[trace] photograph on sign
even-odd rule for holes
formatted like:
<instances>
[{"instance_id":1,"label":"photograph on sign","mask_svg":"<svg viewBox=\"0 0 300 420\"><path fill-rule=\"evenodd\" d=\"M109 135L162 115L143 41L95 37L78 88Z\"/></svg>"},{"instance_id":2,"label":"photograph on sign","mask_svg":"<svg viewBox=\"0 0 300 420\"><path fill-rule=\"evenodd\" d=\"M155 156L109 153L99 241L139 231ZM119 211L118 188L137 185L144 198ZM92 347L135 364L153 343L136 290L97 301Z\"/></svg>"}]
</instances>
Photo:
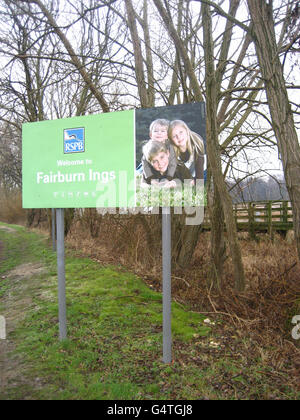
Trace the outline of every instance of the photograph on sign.
<instances>
[{"instance_id":1,"label":"photograph on sign","mask_svg":"<svg viewBox=\"0 0 300 420\"><path fill-rule=\"evenodd\" d=\"M136 134L136 166L137 206L145 207L162 206L202 206L204 199L204 182L206 175L205 131L206 127L205 116L205 103L193 103L137 110L135 114Z\"/></svg>"},{"instance_id":2,"label":"photograph on sign","mask_svg":"<svg viewBox=\"0 0 300 420\"><path fill-rule=\"evenodd\" d=\"M206 167L205 150L205 103L199 103L107 113L23 124L22 145L23 208L128 208L162 206L203 206L203 185Z\"/></svg>"}]
</instances>

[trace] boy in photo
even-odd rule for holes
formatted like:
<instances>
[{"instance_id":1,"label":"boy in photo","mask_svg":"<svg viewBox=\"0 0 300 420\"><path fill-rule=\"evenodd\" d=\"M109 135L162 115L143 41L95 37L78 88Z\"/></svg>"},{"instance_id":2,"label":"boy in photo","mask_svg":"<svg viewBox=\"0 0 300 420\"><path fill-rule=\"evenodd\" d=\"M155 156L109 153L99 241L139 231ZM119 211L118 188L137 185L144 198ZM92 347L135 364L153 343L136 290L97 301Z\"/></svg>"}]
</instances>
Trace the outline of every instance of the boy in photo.
<instances>
[{"instance_id":1,"label":"boy in photo","mask_svg":"<svg viewBox=\"0 0 300 420\"><path fill-rule=\"evenodd\" d=\"M190 172L185 165L180 163L176 164L176 167L171 178L169 174L170 160L170 152L167 146L164 142L156 141L149 141L143 148L143 155L145 160L151 167L152 176L150 178L143 175L143 181L148 184L162 186L168 188L174 188L178 186L178 180L183 183L185 179L192 179Z\"/></svg>"},{"instance_id":2,"label":"boy in photo","mask_svg":"<svg viewBox=\"0 0 300 420\"><path fill-rule=\"evenodd\" d=\"M149 130L150 139L146 145L150 144L152 142L157 142L165 145L169 153L169 161L166 173L165 174L165 180L171 181L174 177L177 166L177 159L174 148L168 138L169 121L165 119L157 119L151 123ZM143 154L142 162L143 174L143 178L148 184L152 183L153 184L157 183L157 172L153 166L149 162Z\"/></svg>"}]
</instances>

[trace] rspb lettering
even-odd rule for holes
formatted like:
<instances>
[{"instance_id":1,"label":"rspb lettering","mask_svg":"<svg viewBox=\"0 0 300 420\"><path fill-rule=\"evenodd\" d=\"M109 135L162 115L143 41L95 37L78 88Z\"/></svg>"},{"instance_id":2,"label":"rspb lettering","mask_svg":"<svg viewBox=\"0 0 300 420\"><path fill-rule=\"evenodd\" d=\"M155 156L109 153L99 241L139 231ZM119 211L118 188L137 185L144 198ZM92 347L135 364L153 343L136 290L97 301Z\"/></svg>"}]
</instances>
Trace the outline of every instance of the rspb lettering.
<instances>
[{"instance_id":1,"label":"rspb lettering","mask_svg":"<svg viewBox=\"0 0 300 420\"><path fill-rule=\"evenodd\" d=\"M64 132L64 154L75 153L81 153L85 151L85 132L84 128L74 128L72 129L65 129Z\"/></svg>"}]
</instances>

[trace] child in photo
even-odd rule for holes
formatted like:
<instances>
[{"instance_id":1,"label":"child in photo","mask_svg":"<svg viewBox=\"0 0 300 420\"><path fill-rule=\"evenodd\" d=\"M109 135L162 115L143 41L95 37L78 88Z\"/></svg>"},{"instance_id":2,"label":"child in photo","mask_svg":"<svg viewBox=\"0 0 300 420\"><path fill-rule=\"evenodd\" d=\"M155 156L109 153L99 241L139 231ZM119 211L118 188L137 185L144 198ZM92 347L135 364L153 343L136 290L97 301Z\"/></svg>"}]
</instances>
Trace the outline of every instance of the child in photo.
<instances>
[{"instance_id":1,"label":"child in photo","mask_svg":"<svg viewBox=\"0 0 300 420\"><path fill-rule=\"evenodd\" d=\"M145 159L152 169L153 176L154 178L149 179L144 176L143 180L145 183L153 185L153 181L160 186L171 188L175 188L177 185L176 179L182 182L186 179L192 179L191 175L189 171L184 164L178 163L172 178L170 179L169 174L170 156L170 152L167 146L164 142L156 141L149 141L143 148L143 154Z\"/></svg>"},{"instance_id":2,"label":"child in photo","mask_svg":"<svg viewBox=\"0 0 300 420\"><path fill-rule=\"evenodd\" d=\"M153 142L158 142L164 144L169 152L169 163L167 171L165 177L168 181L173 180L177 165L177 159L174 148L168 138L169 121L165 119L157 119L151 123L149 130L150 139L147 144ZM156 183L157 177L157 172L143 155L142 162L143 176L144 180L148 183Z\"/></svg>"},{"instance_id":3,"label":"child in photo","mask_svg":"<svg viewBox=\"0 0 300 420\"><path fill-rule=\"evenodd\" d=\"M173 143L178 161L183 163L189 170L194 181L197 179L204 179L204 170L205 158L204 143L201 136L191 131L185 122L180 120L175 120L170 123L168 132L168 136L172 143Z\"/></svg>"}]
</instances>

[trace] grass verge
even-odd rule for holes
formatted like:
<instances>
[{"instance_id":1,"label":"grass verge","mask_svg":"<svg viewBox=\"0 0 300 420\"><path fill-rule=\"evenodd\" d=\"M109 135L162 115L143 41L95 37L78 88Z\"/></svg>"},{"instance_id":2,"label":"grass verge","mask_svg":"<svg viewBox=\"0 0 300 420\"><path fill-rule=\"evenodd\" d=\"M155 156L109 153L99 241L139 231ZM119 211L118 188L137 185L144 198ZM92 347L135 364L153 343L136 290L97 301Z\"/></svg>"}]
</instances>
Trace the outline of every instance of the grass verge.
<instances>
[{"instance_id":1,"label":"grass verge","mask_svg":"<svg viewBox=\"0 0 300 420\"><path fill-rule=\"evenodd\" d=\"M276 381L268 367L258 360L250 364L222 339L222 325L217 323L208 325L204 322L205 316L191 311L176 303L172 303L173 363L169 365L162 364L162 296L145 285L141 279L119 267L108 266L104 267L86 258L80 258L70 251L66 252L66 267L68 340L59 343L58 336L56 257L45 237L18 227L0 224L0 239L2 243L0 275L0 313L8 319L8 341L13 345L5 356L6 363L4 367L5 386L1 387L0 399L94 400L185 399L250 399L277 398L296 399L300 396L291 388L280 386L280 378Z\"/></svg>"}]
</instances>

